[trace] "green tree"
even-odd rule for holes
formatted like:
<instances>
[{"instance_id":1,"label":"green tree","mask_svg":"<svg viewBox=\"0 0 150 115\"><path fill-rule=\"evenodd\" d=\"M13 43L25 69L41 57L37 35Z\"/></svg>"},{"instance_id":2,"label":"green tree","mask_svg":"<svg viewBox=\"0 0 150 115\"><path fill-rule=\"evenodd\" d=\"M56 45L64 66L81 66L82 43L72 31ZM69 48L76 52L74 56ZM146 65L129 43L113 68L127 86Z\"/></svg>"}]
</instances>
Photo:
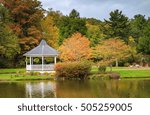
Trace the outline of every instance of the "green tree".
<instances>
[{"instance_id":1,"label":"green tree","mask_svg":"<svg viewBox=\"0 0 150 115\"><path fill-rule=\"evenodd\" d=\"M129 36L128 44L131 48L130 53L131 57L130 55L130 60L131 62L135 62L137 60L135 59L137 55L137 43L136 43L134 38L131 36Z\"/></svg>"},{"instance_id":2,"label":"green tree","mask_svg":"<svg viewBox=\"0 0 150 115\"><path fill-rule=\"evenodd\" d=\"M138 51L144 53L142 54L146 54L150 55L150 18L148 19L143 31L144 36L139 38L138 45Z\"/></svg>"},{"instance_id":3,"label":"green tree","mask_svg":"<svg viewBox=\"0 0 150 115\"><path fill-rule=\"evenodd\" d=\"M14 56L19 53L20 53L20 48L18 43L18 39L16 35L14 34L13 33L11 29L9 28L9 24L11 23L8 9L4 7L4 6L0 4L0 67L7 67L8 62L9 64L8 60L13 60Z\"/></svg>"},{"instance_id":4,"label":"green tree","mask_svg":"<svg viewBox=\"0 0 150 115\"><path fill-rule=\"evenodd\" d=\"M90 46L92 46L92 47L98 44L101 40L105 38L105 34L104 36L102 29L102 24L100 23L103 23L94 19L89 19L91 20L87 19L86 24L87 30L86 35L88 39L89 37L90 42Z\"/></svg>"},{"instance_id":5,"label":"green tree","mask_svg":"<svg viewBox=\"0 0 150 115\"><path fill-rule=\"evenodd\" d=\"M70 12L69 17L72 18L80 18L80 16L79 12L78 12L74 9Z\"/></svg>"},{"instance_id":6,"label":"green tree","mask_svg":"<svg viewBox=\"0 0 150 115\"><path fill-rule=\"evenodd\" d=\"M105 29L104 31L107 36L107 38L117 37L123 40L127 43L128 43L129 29L130 25L129 27L129 22L128 17L126 17L123 13L122 15L122 11L119 11L117 8L117 10L110 12L110 16L109 20L105 20L105 24L106 24L104 29Z\"/></svg>"},{"instance_id":7,"label":"green tree","mask_svg":"<svg viewBox=\"0 0 150 115\"><path fill-rule=\"evenodd\" d=\"M134 38L136 43L138 44L138 39L144 35L143 32L145 25L146 27L146 23L147 19L146 21L145 16L138 14L139 15L135 15L133 19L131 19L130 24L130 29L131 27L130 31L130 35L134 37L132 38Z\"/></svg>"},{"instance_id":8,"label":"green tree","mask_svg":"<svg viewBox=\"0 0 150 115\"><path fill-rule=\"evenodd\" d=\"M18 37L14 35L16 34L13 34L11 30L8 26L0 24L0 57L7 58L12 58L17 54L18 54L20 50L17 38Z\"/></svg>"},{"instance_id":9,"label":"green tree","mask_svg":"<svg viewBox=\"0 0 150 115\"><path fill-rule=\"evenodd\" d=\"M61 45L64 40L65 39L69 37L74 33L79 32L83 35L86 35L86 31L87 31L85 19L79 18L75 17L77 16L73 17L73 16L71 17L67 16L63 16L61 19L59 26L59 45Z\"/></svg>"},{"instance_id":10,"label":"green tree","mask_svg":"<svg viewBox=\"0 0 150 115\"><path fill-rule=\"evenodd\" d=\"M11 17L10 16L9 10L5 8L1 3L0 5L0 22L3 23L8 24L10 20Z\"/></svg>"},{"instance_id":11,"label":"green tree","mask_svg":"<svg viewBox=\"0 0 150 115\"><path fill-rule=\"evenodd\" d=\"M146 19L144 15L138 14L139 15L135 15L133 19L132 18L130 23L131 29L130 33L134 38L134 40L136 44L136 49L138 54L137 54L133 57L136 57L135 61L139 63L143 66L146 64L148 64L149 60L150 50L150 36L149 38L150 34L150 19Z\"/></svg>"}]
</instances>

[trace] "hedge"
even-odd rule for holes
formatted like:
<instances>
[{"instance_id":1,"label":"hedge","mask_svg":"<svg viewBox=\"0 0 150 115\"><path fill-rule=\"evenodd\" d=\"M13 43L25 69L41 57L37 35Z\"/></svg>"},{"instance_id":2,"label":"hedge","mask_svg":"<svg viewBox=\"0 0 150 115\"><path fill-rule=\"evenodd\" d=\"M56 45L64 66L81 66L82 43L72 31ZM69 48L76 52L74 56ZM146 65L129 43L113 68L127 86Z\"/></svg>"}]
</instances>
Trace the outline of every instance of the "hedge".
<instances>
[{"instance_id":1,"label":"hedge","mask_svg":"<svg viewBox=\"0 0 150 115\"><path fill-rule=\"evenodd\" d=\"M86 78L89 74L91 70L91 64L87 61L82 61L78 62L69 62L59 63L55 65L56 76L58 77L71 78L78 78L82 79Z\"/></svg>"}]
</instances>

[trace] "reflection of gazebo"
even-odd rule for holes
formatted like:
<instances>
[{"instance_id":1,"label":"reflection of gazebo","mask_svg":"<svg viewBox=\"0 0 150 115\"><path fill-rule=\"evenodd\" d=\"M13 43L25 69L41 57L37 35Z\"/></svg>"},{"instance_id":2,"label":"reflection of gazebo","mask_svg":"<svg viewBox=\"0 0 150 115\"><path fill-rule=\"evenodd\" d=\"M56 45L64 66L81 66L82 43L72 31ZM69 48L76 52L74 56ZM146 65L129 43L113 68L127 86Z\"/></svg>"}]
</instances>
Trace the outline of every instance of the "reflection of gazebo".
<instances>
[{"instance_id":1,"label":"reflection of gazebo","mask_svg":"<svg viewBox=\"0 0 150 115\"><path fill-rule=\"evenodd\" d=\"M45 72L49 72L54 71L54 64L56 64L56 58L58 55L58 51L54 49L47 44L45 40L42 40L40 44L38 44L40 45L36 47L23 55L26 56L26 70L29 71L36 71ZM53 59L53 63L45 64L45 59L49 57L52 57ZM40 61L41 58L41 62L40 64L36 64L34 63L34 59L36 59L37 57Z\"/></svg>"}]
</instances>

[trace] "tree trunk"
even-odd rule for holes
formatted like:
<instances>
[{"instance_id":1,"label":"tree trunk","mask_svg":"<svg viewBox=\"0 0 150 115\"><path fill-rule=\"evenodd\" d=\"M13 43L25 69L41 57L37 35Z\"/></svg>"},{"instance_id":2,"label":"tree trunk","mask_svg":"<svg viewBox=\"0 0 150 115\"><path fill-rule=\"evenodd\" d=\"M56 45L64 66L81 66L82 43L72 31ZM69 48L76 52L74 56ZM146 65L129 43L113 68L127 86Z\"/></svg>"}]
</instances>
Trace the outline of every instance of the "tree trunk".
<instances>
[{"instance_id":1,"label":"tree trunk","mask_svg":"<svg viewBox=\"0 0 150 115\"><path fill-rule=\"evenodd\" d=\"M116 67L118 67L118 59L116 59Z\"/></svg>"},{"instance_id":2,"label":"tree trunk","mask_svg":"<svg viewBox=\"0 0 150 115\"><path fill-rule=\"evenodd\" d=\"M110 66L110 72L112 72L112 63Z\"/></svg>"}]
</instances>

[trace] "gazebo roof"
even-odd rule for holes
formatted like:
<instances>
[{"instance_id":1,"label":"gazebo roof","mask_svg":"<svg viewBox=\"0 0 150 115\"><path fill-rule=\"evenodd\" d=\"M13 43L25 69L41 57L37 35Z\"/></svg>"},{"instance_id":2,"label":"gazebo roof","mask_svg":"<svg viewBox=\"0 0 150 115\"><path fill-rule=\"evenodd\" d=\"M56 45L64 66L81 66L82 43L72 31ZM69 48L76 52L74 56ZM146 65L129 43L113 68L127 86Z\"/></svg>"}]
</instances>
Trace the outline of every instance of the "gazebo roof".
<instances>
[{"instance_id":1,"label":"gazebo roof","mask_svg":"<svg viewBox=\"0 0 150 115\"><path fill-rule=\"evenodd\" d=\"M59 54L58 51L48 45L45 40L41 40L40 44L36 47L24 54L24 56L31 57L29 56L33 57L31 56L35 57L36 55L36 57L47 56L57 56Z\"/></svg>"}]
</instances>

